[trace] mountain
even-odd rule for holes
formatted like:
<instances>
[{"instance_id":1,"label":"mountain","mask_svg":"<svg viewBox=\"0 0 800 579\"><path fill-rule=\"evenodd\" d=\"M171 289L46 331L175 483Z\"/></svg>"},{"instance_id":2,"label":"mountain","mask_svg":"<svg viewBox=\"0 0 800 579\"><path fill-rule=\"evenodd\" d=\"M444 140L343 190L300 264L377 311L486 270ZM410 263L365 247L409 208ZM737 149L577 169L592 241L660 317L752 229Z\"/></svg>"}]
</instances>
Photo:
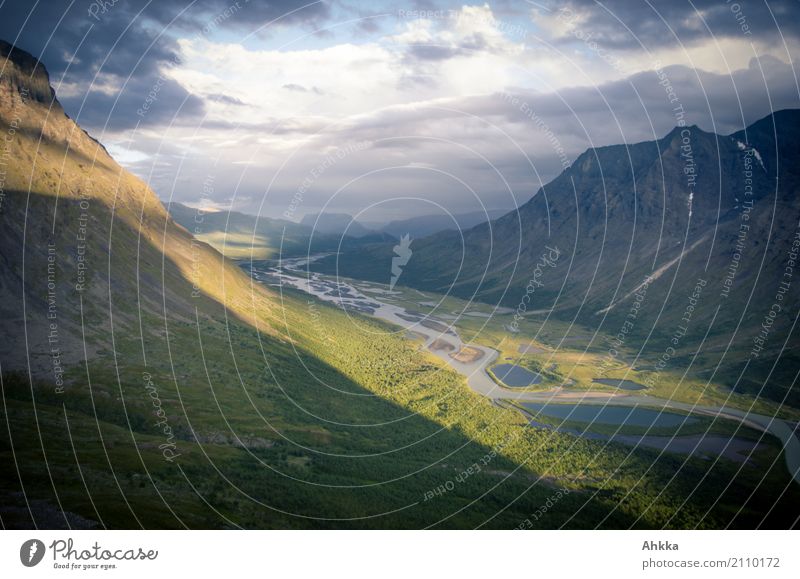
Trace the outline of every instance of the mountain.
<instances>
[{"instance_id":1,"label":"mountain","mask_svg":"<svg viewBox=\"0 0 800 579\"><path fill-rule=\"evenodd\" d=\"M408 234L414 239L431 235L442 231L453 230L462 230L471 228L479 224L498 218L508 212L503 210L487 210L461 214L447 215L424 215L407 219L392 221L378 229L398 239L404 235Z\"/></svg>"},{"instance_id":2,"label":"mountain","mask_svg":"<svg viewBox=\"0 0 800 579\"><path fill-rule=\"evenodd\" d=\"M234 211L207 211L172 202L168 206L168 210L173 219L196 237L232 259L252 259L256 260L297 257L311 253L332 252L372 243L394 241L391 236L364 230L360 237L315 231L311 226L286 220L252 215Z\"/></svg>"},{"instance_id":3,"label":"mountain","mask_svg":"<svg viewBox=\"0 0 800 579\"><path fill-rule=\"evenodd\" d=\"M800 405L800 394L790 387L799 356L791 333L800 285L795 282L783 298L785 315L778 316L763 352L750 355L789 261L800 215L797 166L800 131L800 111L788 110L775 113L732 135L718 135L693 127L678 127L658 141L593 148L580 155L573 164L516 211L462 233L443 232L412 242L413 254L400 279L400 284L524 310L546 312L559 319L578 322L611 335L617 335L646 276L653 278L647 286L647 303L629 333L642 345L642 363L652 364L669 345L700 279L702 292L685 337L680 340L675 364L690 363L701 342L705 345L693 369L713 373L729 382L733 388ZM385 283L393 248L388 244L338 256L338 274ZM542 258L551 254L556 248L560 257L554 266L543 265ZM316 262L318 271L333 271L333 259Z\"/></svg>"},{"instance_id":4,"label":"mountain","mask_svg":"<svg viewBox=\"0 0 800 579\"><path fill-rule=\"evenodd\" d=\"M309 214L303 217L301 224L314 229L316 235L344 235L361 239L365 242L375 243L381 241L394 243L399 238L408 234L413 238L425 237L442 231L467 229L503 215L507 211L497 210L489 210L451 215L423 215L381 224L376 222L364 223L357 221L350 215L337 213Z\"/></svg>"},{"instance_id":5,"label":"mountain","mask_svg":"<svg viewBox=\"0 0 800 579\"><path fill-rule=\"evenodd\" d=\"M306 214L301 220L301 224L311 228L318 234L345 235L357 238L376 233L375 231L369 229L357 221L350 215L342 213L327 213Z\"/></svg>"}]
</instances>

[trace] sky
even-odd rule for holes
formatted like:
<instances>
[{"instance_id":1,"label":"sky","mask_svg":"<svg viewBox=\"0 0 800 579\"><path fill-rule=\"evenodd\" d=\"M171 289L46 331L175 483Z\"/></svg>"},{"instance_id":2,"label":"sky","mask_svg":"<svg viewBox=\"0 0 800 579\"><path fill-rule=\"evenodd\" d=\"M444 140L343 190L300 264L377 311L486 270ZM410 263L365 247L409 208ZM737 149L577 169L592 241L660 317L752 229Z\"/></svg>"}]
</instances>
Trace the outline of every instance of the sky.
<instances>
[{"instance_id":1,"label":"sky","mask_svg":"<svg viewBox=\"0 0 800 579\"><path fill-rule=\"evenodd\" d=\"M343 211L369 223L422 215L510 209L523 204L588 148L661 138L680 122L723 134L734 132L775 110L800 106L800 86L793 56L799 55L800 2L751 0L607 0L456 2L421 0L408 2L192 0L50 0L46 2L5 2L0 8L0 37L34 54L44 62L65 111L97 139L126 167L148 182L161 199L299 221L306 214Z\"/></svg>"}]
</instances>

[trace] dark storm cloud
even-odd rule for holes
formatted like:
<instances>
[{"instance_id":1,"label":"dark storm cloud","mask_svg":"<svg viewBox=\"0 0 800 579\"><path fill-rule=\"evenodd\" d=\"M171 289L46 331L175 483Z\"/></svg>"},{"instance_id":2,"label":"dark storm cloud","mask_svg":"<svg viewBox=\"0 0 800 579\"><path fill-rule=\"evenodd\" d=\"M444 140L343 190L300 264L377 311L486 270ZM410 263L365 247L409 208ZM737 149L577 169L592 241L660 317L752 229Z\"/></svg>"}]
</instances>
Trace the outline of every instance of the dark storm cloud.
<instances>
[{"instance_id":1,"label":"dark storm cloud","mask_svg":"<svg viewBox=\"0 0 800 579\"><path fill-rule=\"evenodd\" d=\"M304 86L294 83L282 84L282 88L289 91L306 93L311 92L320 96L325 93L319 88L315 86L308 88Z\"/></svg>"},{"instance_id":2,"label":"dark storm cloud","mask_svg":"<svg viewBox=\"0 0 800 579\"><path fill-rule=\"evenodd\" d=\"M441 61L460 56L472 56L477 52L501 52L498 48L493 46L481 33L475 33L454 44L450 45L423 43L408 43L405 55L407 61L419 60L426 61Z\"/></svg>"},{"instance_id":3,"label":"dark storm cloud","mask_svg":"<svg viewBox=\"0 0 800 579\"><path fill-rule=\"evenodd\" d=\"M651 0L647 1L607 0L600 2L593 0L569 0L565 2L537 2L549 6L554 13L561 13L567 22L577 17L580 26L591 32L593 40L608 47L617 48L654 47L675 44L679 42L688 44L715 37L736 37L747 36L764 41L780 41L779 31L786 37L796 38L800 32L800 3L796 0L756 1L740 0Z\"/></svg>"},{"instance_id":4,"label":"dark storm cloud","mask_svg":"<svg viewBox=\"0 0 800 579\"><path fill-rule=\"evenodd\" d=\"M688 125L697 124L703 129L721 134L732 133L776 110L800 107L797 80L792 67L768 55L752 60L748 67L727 75L695 70L681 65L666 66L660 78L654 71L638 73L624 80L614 81L592 87L576 87L545 94L521 90L470 99L462 110L484 117L500 115L513 125L532 129L540 133L544 130L540 121L565 143L574 143L578 146L569 151L573 156L589 146L641 141L661 138L682 120ZM667 81L673 92L669 95L664 87Z\"/></svg>"},{"instance_id":5,"label":"dark storm cloud","mask_svg":"<svg viewBox=\"0 0 800 579\"><path fill-rule=\"evenodd\" d=\"M171 32L184 36L206 36L221 28L239 28L245 33L253 32L261 25L276 21L275 25L288 24L315 26L329 16L329 7L323 2L308 4L308 0L281 0L268 3L244 0L174 0L166 1L144 0L49 0L45 2L4 2L0 8L0 37L31 53L44 63L55 83L68 70L65 80L87 93L60 98L68 113L92 129L102 127L117 96L91 90L99 75L107 85L111 82L123 89L110 124L119 129L134 126L138 123L155 124L180 111L185 115L202 114L202 102L171 81L166 81L160 77L164 67L177 61L178 49ZM160 88L158 99L159 106L144 116L136 113L156 85ZM77 114L85 96L86 100L82 114Z\"/></svg>"},{"instance_id":6,"label":"dark storm cloud","mask_svg":"<svg viewBox=\"0 0 800 579\"><path fill-rule=\"evenodd\" d=\"M223 94L216 93L207 95L206 99L229 105L238 106L251 106L246 103L238 98Z\"/></svg>"},{"instance_id":7,"label":"dark storm cloud","mask_svg":"<svg viewBox=\"0 0 800 579\"><path fill-rule=\"evenodd\" d=\"M129 77L126 86L113 94L102 92L91 92L83 103L83 96L60 99L66 111L75 110L78 123L97 131L102 129L110 131L124 130L136 126L137 122L142 126L152 125L159 126L167 125L174 121L178 122L182 119L199 119L205 110L202 99L189 93L175 81L158 75L153 80L147 75Z\"/></svg>"}]
</instances>

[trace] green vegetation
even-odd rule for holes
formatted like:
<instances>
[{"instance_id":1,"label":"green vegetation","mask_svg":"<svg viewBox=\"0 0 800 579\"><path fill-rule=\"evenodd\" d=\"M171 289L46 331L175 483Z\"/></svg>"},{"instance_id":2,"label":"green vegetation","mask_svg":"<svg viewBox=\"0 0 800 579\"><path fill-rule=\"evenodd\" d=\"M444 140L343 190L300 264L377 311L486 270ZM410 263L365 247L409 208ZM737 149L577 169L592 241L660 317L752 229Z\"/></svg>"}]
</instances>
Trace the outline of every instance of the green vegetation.
<instances>
[{"instance_id":1,"label":"green vegetation","mask_svg":"<svg viewBox=\"0 0 800 579\"><path fill-rule=\"evenodd\" d=\"M205 362L190 355L169 359L165 349L147 345L148 368L176 437L180 457L169 463L157 446L163 444L141 376L141 343L134 339L117 342L117 357L125 362L119 381L107 360L91 362L91 391L73 371L66 394L54 394L51 386L38 385L32 390L43 438L40 448L35 423L30 421L31 390L20 376L5 379L3 389L10 429L14 438L1 448L6 464L18 463L28 492L56 501L54 487L65 510L117 527L243 526L252 527L416 527L429 525L515 527L539 506L556 486L574 490L538 523L543 527L575 527L746 526L758 523L775 497L765 489L786 486L788 477L776 447L758 458L758 467L742 470L723 459L711 467L704 461L648 451L595 442L528 427L518 411L498 407L470 391L458 375L380 322L352 316L318 302L315 325L309 324L307 297L284 295L284 321L260 333L243 325L201 321L200 333ZM198 329L190 323L169 324L173 351L197 351ZM795 513L798 492L792 485L769 517L772 525L786 525ZM460 483L453 478L476 462L482 471ZM2 489L7 496L20 491L7 471ZM87 485L65 484L81 472ZM712 507L720 489L730 485L722 500ZM318 328L337 328L329 338ZM442 484L446 491L425 501ZM45 465L50 467L54 482L51 486ZM768 484L757 486L766 471ZM191 441L193 430L203 444ZM671 476L682 465L681 478Z\"/></svg>"},{"instance_id":2,"label":"green vegetation","mask_svg":"<svg viewBox=\"0 0 800 579\"><path fill-rule=\"evenodd\" d=\"M711 435L731 436L752 441L759 441L764 444L773 446L776 451L780 452L780 442L770 436L766 436L761 432L726 419L706 417L698 415L691 415L691 420L676 428L668 427L638 426L627 424L621 426L597 422L590 424L586 422L575 420L567 420L541 413L534 418L537 423L555 427L605 435L621 434L627 435L672 436ZM509 400L508 405L517 408L526 415L531 415L531 411L525 408L519 403ZM679 413L670 409L670 413ZM657 412L662 409L654 408Z\"/></svg>"}]
</instances>

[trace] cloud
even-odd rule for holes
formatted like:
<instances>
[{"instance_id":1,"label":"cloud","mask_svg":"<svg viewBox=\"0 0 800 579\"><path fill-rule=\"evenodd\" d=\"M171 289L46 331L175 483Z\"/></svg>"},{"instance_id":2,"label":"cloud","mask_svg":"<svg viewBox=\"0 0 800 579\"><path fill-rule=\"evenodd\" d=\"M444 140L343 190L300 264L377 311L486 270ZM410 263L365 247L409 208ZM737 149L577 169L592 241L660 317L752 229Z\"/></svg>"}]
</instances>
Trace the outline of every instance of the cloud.
<instances>
[{"instance_id":1,"label":"cloud","mask_svg":"<svg viewBox=\"0 0 800 579\"><path fill-rule=\"evenodd\" d=\"M557 3L544 0L528 3L530 19L536 29L534 36L539 51L542 81L564 86L572 77L572 84L590 85L621 78L652 68L654 62L680 64L713 72L726 73L746 66L754 55L772 55L788 63L800 48L800 29L797 18L800 14L800 3L784 1L761 3L700 0L696 2L678 0L639 2L571 0Z\"/></svg>"},{"instance_id":2,"label":"cloud","mask_svg":"<svg viewBox=\"0 0 800 579\"><path fill-rule=\"evenodd\" d=\"M287 90L298 92L308 92L308 89L298 84L292 83L287 83L289 84L285 84L281 87Z\"/></svg>"},{"instance_id":3,"label":"cloud","mask_svg":"<svg viewBox=\"0 0 800 579\"><path fill-rule=\"evenodd\" d=\"M497 20L488 4L481 6L463 6L458 10L431 11L442 16L435 19L418 18L407 21L402 31L390 37L397 44L406 47L406 60L439 61L460 57L467 58L481 54L515 55L522 52L522 45L511 38L511 27ZM513 30L523 37L523 31L521 27Z\"/></svg>"},{"instance_id":4,"label":"cloud","mask_svg":"<svg viewBox=\"0 0 800 579\"><path fill-rule=\"evenodd\" d=\"M246 103L235 97L230 96L225 94L217 93L207 94L206 96L209 100L226 104L230 105L241 106L248 106Z\"/></svg>"},{"instance_id":5,"label":"cloud","mask_svg":"<svg viewBox=\"0 0 800 579\"><path fill-rule=\"evenodd\" d=\"M779 0L765 3L732 2L721 0L653 0L646 2L632 2L625 0L607 0L601 3L590 0L569 0L562 2L542 1L530 4L537 20L547 25L544 29L551 32L555 39L571 42L574 29L579 27L587 29L596 41L611 48L634 48L667 46L705 42L713 38L720 39L745 36L779 42L780 36L797 38L800 30L796 24L800 15L800 4L792 0Z\"/></svg>"},{"instance_id":6,"label":"cloud","mask_svg":"<svg viewBox=\"0 0 800 579\"><path fill-rule=\"evenodd\" d=\"M267 3L244 0L179 0L167 2L152 2L148 0L128 0L114 3L95 0L49 0L37 4L22 2L5 2L0 9L0 37L26 50L44 62L55 85L63 79L70 84L63 93L70 96L63 101L67 112L76 117L85 96L87 100L80 115L87 128L96 129L105 125L119 129L130 128L139 123L155 123L169 120L168 114L181 110L185 114L196 114L201 111L201 102L171 80L160 96L161 112L141 118L129 113L137 108L135 91L144 90L144 95L156 84L165 68L179 61L179 47L175 38L181 36L204 37L224 29L253 30L272 22L264 33L289 25L313 28L330 18L330 8L326 2L309 2L305 0L278 0ZM124 105L114 109L113 118L106 118L116 97L105 90L108 86L123 87L119 96Z\"/></svg>"},{"instance_id":7,"label":"cloud","mask_svg":"<svg viewBox=\"0 0 800 579\"><path fill-rule=\"evenodd\" d=\"M800 49L794 5L739 3L751 32L748 36L728 3L696 0L697 14L688 3L651 1L653 8L614 1L603 4L574 0L566 4L570 17L528 2L475 3L410 2L407 8L427 11L428 17L402 16L388 3L370 5L369 11L338 1L293 11L304 2L255 3L201 0L170 24L186 3L155 3L137 16L145 1L114 4L97 22L85 15L89 3L79 0L57 29L58 10L32 15L31 26L21 26L25 13L16 8L0 25L10 41L21 28L24 48L43 51L55 82L65 79L58 92L69 113L90 130L108 129L97 136L113 145L125 164L163 193L184 201L195 200L209 172L216 176L218 204L234 202L242 209L280 216L301 187L304 199L296 217L331 203L329 208L352 213L377 203L371 211L431 213L430 201L456 212L521 204L588 147L655 139L664 136L677 122L674 105L652 68L657 61L684 111L686 122L727 134L778 108L798 106L798 84L789 57ZM426 197L426 203L388 204L389 198ZM258 27L283 13L288 15L262 33ZM779 20L787 44L783 46L769 9ZM369 16L374 26L358 27L360 16ZM320 25L330 25L324 38L313 33ZM661 15L684 44L675 42ZM703 16L715 35L709 34L698 15Z\"/></svg>"},{"instance_id":8,"label":"cloud","mask_svg":"<svg viewBox=\"0 0 800 579\"><path fill-rule=\"evenodd\" d=\"M59 98L66 111L71 111L77 123L101 133L126 130L138 126L161 126L172 123L194 123L201 118L205 110L204 102L197 96L190 93L176 81L160 75L153 76L135 76L128 78L123 87L111 93L105 90L90 90L84 94Z\"/></svg>"},{"instance_id":9,"label":"cloud","mask_svg":"<svg viewBox=\"0 0 800 579\"><path fill-rule=\"evenodd\" d=\"M657 139L666 135L677 123L675 107L655 71L647 71L596 86L567 88L547 93L526 88L509 88L507 92L434 99L422 102L394 105L332 122L293 123L275 120L269 131L260 131L257 137L247 130L226 129L225 136L238 135L237 143L221 149L220 171L226 172L225 182L241 182L240 194L254 199L244 210L258 211L263 200L266 214L280 215L299 188L303 187L303 212L314 212L329 202L329 209L353 213L377 203L376 211L393 198L404 198L412 192L454 212L498 207L509 208L524 202L588 147ZM732 133L770 112L770 101L776 109L800 106L791 66L770 56L752 60L749 66L727 75L693 69L680 65L665 66L663 70L683 108L685 122L722 134ZM391 210L397 212L431 211L430 205L409 203Z\"/></svg>"},{"instance_id":10,"label":"cloud","mask_svg":"<svg viewBox=\"0 0 800 579\"><path fill-rule=\"evenodd\" d=\"M293 83L283 84L282 88L291 91L296 92L300 92L305 93L312 92L318 95L323 95L324 91L313 85L310 89L298 84Z\"/></svg>"}]
</instances>

